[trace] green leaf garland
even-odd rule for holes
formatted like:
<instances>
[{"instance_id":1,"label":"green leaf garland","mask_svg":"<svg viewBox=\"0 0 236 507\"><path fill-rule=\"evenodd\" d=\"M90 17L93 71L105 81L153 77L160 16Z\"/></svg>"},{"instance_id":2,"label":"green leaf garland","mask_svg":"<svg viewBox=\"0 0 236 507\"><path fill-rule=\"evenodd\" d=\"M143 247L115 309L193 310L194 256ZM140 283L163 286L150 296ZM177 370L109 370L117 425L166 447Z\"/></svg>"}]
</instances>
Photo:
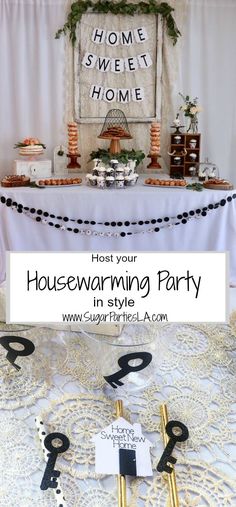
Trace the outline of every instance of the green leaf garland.
<instances>
[{"instance_id":1,"label":"green leaf garland","mask_svg":"<svg viewBox=\"0 0 236 507\"><path fill-rule=\"evenodd\" d=\"M145 157L145 154L140 150L123 150L118 154L111 154L110 155L109 150L101 149L96 150L98 151L94 151L90 153L90 161L94 159L101 159L103 163L107 164L109 163L111 159L115 159L119 161L121 163L127 164L129 159L137 161L136 166L138 166L142 161Z\"/></svg>"},{"instance_id":2,"label":"green leaf garland","mask_svg":"<svg viewBox=\"0 0 236 507\"><path fill-rule=\"evenodd\" d=\"M68 15L67 20L63 27L57 31L55 38L59 39L62 34L66 35L68 32L71 41L74 47L76 40L76 32L77 24L80 23L82 15L88 11L105 14L110 13L116 15L129 15L133 16L136 14L148 14L161 15L165 22L168 35L172 40L174 45L177 43L178 38L181 34L171 13L175 10L166 2L159 3L155 0L149 0L146 2L143 1L137 4L129 3L125 0L122 0L118 2L114 2L110 0L98 0L97 2L93 2L90 0L78 0L71 5L71 9Z\"/></svg>"}]
</instances>

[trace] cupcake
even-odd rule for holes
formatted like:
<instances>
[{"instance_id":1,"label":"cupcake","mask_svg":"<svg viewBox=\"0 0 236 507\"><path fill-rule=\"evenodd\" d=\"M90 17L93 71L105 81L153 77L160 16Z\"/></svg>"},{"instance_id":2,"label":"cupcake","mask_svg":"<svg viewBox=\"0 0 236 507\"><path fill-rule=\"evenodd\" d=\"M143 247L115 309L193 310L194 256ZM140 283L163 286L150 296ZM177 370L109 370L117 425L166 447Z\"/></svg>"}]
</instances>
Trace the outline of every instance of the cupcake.
<instances>
[{"instance_id":1,"label":"cupcake","mask_svg":"<svg viewBox=\"0 0 236 507\"><path fill-rule=\"evenodd\" d=\"M118 160L114 159L112 159L111 161L110 159L110 164L113 169L116 170L119 164Z\"/></svg>"},{"instance_id":2,"label":"cupcake","mask_svg":"<svg viewBox=\"0 0 236 507\"><path fill-rule=\"evenodd\" d=\"M113 187L115 182L115 180L114 176L107 176L105 182L106 182L106 186L109 188Z\"/></svg>"},{"instance_id":3,"label":"cupcake","mask_svg":"<svg viewBox=\"0 0 236 507\"><path fill-rule=\"evenodd\" d=\"M97 186L100 188L105 188L105 177L103 176L99 176L101 175L97 176Z\"/></svg>"},{"instance_id":4,"label":"cupcake","mask_svg":"<svg viewBox=\"0 0 236 507\"><path fill-rule=\"evenodd\" d=\"M114 169L112 167L108 167L107 169L106 167L106 174L107 178L109 176L114 176Z\"/></svg>"},{"instance_id":5,"label":"cupcake","mask_svg":"<svg viewBox=\"0 0 236 507\"><path fill-rule=\"evenodd\" d=\"M123 167L119 165L116 169L115 172L116 176L123 176L124 178L124 169Z\"/></svg>"},{"instance_id":6,"label":"cupcake","mask_svg":"<svg viewBox=\"0 0 236 507\"><path fill-rule=\"evenodd\" d=\"M127 186L131 186L133 178L133 175L128 175L124 177L124 185Z\"/></svg>"},{"instance_id":7,"label":"cupcake","mask_svg":"<svg viewBox=\"0 0 236 507\"><path fill-rule=\"evenodd\" d=\"M118 175L116 178L116 188L124 188L124 176L122 175Z\"/></svg>"},{"instance_id":8,"label":"cupcake","mask_svg":"<svg viewBox=\"0 0 236 507\"><path fill-rule=\"evenodd\" d=\"M105 179L106 174L106 170L105 166L99 166L96 168L98 176L104 177Z\"/></svg>"},{"instance_id":9,"label":"cupcake","mask_svg":"<svg viewBox=\"0 0 236 507\"><path fill-rule=\"evenodd\" d=\"M97 186L97 176L93 174L94 175L90 175L89 182L91 186Z\"/></svg>"}]
</instances>

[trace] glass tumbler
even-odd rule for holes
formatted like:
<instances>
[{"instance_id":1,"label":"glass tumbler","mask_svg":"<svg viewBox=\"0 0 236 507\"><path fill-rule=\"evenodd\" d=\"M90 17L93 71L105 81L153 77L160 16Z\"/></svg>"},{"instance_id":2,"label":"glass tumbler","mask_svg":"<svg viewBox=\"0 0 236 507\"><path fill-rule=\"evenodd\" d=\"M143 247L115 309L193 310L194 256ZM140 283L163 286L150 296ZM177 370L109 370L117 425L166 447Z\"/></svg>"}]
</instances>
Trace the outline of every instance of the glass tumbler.
<instances>
[{"instance_id":1,"label":"glass tumbler","mask_svg":"<svg viewBox=\"0 0 236 507\"><path fill-rule=\"evenodd\" d=\"M155 358L159 333L157 325L139 323L141 324L128 324L123 327L120 336L97 335L88 333L83 329L81 330L85 338L86 342L98 365L105 382L105 390L119 394L123 391L130 392L142 389L154 381L155 369Z\"/></svg>"}]
</instances>

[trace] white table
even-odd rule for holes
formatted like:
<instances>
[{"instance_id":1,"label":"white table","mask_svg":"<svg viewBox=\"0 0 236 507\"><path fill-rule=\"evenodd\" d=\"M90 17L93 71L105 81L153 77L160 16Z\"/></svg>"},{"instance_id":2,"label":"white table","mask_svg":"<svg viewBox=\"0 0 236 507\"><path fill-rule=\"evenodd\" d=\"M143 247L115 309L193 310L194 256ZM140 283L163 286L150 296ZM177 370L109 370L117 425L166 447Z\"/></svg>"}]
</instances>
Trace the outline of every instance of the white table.
<instances>
[{"instance_id":1,"label":"white table","mask_svg":"<svg viewBox=\"0 0 236 507\"><path fill-rule=\"evenodd\" d=\"M37 222L32 219L35 215L25 216L0 203L0 250L1 254L0 283L5 279L5 254L6 250L17 251L173 251L230 251L230 283L236 286L236 199L208 213L206 217L194 217L186 225L170 226L171 221L158 224L147 224L124 226L105 226L97 223L126 221L133 222L169 217L175 217L179 214L207 206L233 195L235 191L218 191L206 190L199 192L184 189L156 188L143 186L143 176L136 187L129 187L124 190L112 189L101 190L87 186L39 189L35 188L0 188L0 195L8 197L20 204L42 210L58 216L91 221L95 221L96 225L71 223L51 218L52 223L60 223L64 227L76 228L83 231L83 234L70 232ZM161 228L159 232L148 232L150 228L154 229L157 225ZM120 232L126 232L125 238L120 236ZM117 238L112 234L118 233ZM133 235L126 235L131 231ZM107 237L108 232L112 237Z\"/></svg>"}]
</instances>

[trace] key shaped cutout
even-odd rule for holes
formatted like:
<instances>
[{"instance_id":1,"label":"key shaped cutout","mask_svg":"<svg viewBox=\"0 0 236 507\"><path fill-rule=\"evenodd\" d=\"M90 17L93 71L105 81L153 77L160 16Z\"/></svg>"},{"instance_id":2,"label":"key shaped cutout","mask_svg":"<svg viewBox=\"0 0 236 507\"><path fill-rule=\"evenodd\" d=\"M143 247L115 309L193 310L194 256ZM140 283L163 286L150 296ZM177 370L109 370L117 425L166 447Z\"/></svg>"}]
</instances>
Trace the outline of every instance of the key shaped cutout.
<instances>
[{"instance_id":1,"label":"key shaped cutout","mask_svg":"<svg viewBox=\"0 0 236 507\"><path fill-rule=\"evenodd\" d=\"M62 433L55 432L46 436L44 440L44 445L49 452L47 464L41 484L40 488L43 490L47 490L49 488L57 488L58 484L56 478L60 477L60 472L54 469L55 465L58 455L67 451L70 445L69 439ZM55 438L61 440L62 444L60 447L55 447L52 442Z\"/></svg>"},{"instance_id":2,"label":"key shaped cutout","mask_svg":"<svg viewBox=\"0 0 236 507\"><path fill-rule=\"evenodd\" d=\"M177 459L172 456L172 453L177 442L183 442L187 440L189 436L189 432L187 427L183 423L179 421L172 420L168 422L165 428L166 432L169 437L169 440L159 462L157 466L157 471L162 472L166 472L170 474L173 472L173 468L168 465L168 463L175 464ZM181 433L178 435L173 432L173 428L177 428L181 430Z\"/></svg>"},{"instance_id":3,"label":"key shaped cutout","mask_svg":"<svg viewBox=\"0 0 236 507\"><path fill-rule=\"evenodd\" d=\"M6 356L6 358L14 367L16 369L19 371L22 368L14 362L18 356L28 356L32 354L34 352L35 348L33 342L23 337L15 336L4 336L0 338L0 343L8 352ZM18 350L14 349L9 345L12 343L18 343L24 346L24 350Z\"/></svg>"},{"instance_id":4,"label":"key shaped cutout","mask_svg":"<svg viewBox=\"0 0 236 507\"><path fill-rule=\"evenodd\" d=\"M120 380L130 373L140 371L148 366L152 360L152 354L147 352L139 352L127 354L119 358L118 364L122 369L117 372L108 376L104 376L104 378L114 389L125 384ZM143 360L140 364L136 366L129 365L129 361L137 359Z\"/></svg>"}]
</instances>

